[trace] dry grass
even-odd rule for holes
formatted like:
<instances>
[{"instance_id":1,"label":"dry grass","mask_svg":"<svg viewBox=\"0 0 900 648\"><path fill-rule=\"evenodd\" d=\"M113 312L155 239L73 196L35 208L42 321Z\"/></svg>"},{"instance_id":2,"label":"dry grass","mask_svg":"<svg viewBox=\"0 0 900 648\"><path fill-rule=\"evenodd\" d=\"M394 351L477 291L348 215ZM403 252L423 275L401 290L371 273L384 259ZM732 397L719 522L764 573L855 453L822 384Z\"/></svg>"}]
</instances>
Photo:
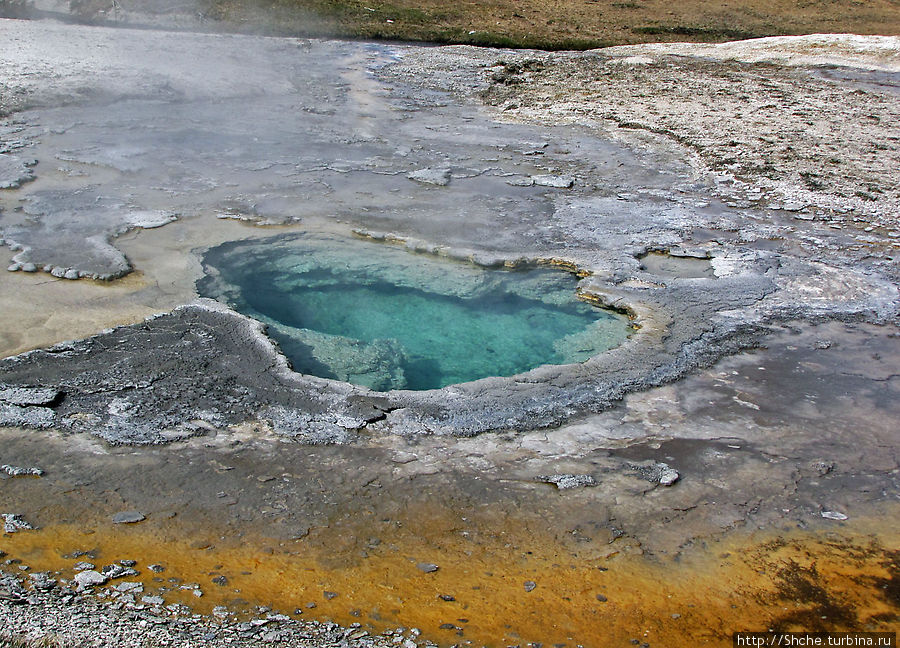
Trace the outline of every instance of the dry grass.
<instances>
[{"instance_id":1,"label":"dry grass","mask_svg":"<svg viewBox=\"0 0 900 648\"><path fill-rule=\"evenodd\" d=\"M715 42L763 36L829 32L900 35L900 1L892 0L736 0L726 4L699 0L685 0L676 4L667 0L471 0L467 2L449 2L442 0L205 0L207 15L243 30L299 35L317 35L555 49L582 49L601 46L664 41Z\"/></svg>"},{"instance_id":2,"label":"dry grass","mask_svg":"<svg viewBox=\"0 0 900 648\"><path fill-rule=\"evenodd\" d=\"M34 639L27 639L20 636L5 634L7 633L0 633L0 648L75 648L62 642L54 635L46 635L40 638Z\"/></svg>"}]
</instances>

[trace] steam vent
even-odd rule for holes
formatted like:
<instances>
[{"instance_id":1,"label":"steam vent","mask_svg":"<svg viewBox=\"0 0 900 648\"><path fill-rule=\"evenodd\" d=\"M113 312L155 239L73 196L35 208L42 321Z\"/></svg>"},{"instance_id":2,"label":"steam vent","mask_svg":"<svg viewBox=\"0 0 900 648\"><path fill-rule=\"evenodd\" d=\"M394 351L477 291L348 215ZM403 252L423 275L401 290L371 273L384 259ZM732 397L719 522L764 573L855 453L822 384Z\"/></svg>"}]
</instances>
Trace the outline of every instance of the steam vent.
<instances>
[{"instance_id":1,"label":"steam vent","mask_svg":"<svg viewBox=\"0 0 900 648\"><path fill-rule=\"evenodd\" d=\"M0 248L7 270L0 277L0 646L276 646L314 648L566 648L732 646L736 633L863 640L889 638L898 626L900 426L900 174L900 26L894 2L874 0L849 12L833 3L730 3L727 13L693 2L663 8L652 1L546 6L420 4L252 7L246 0L179 5L122 0L112 3L0 0Z\"/></svg>"}]
</instances>

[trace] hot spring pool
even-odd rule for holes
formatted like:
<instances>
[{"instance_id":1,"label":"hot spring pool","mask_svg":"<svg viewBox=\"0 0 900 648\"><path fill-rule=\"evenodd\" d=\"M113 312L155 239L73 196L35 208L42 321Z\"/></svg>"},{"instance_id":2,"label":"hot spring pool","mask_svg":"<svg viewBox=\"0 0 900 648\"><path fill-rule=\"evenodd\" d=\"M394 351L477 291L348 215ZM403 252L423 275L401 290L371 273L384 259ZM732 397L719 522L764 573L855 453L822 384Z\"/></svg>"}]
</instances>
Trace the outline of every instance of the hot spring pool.
<instances>
[{"instance_id":1,"label":"hot spring pool","mask_svg":"<svg viewBox=\"0 0 900 648\"><path fill-rule=\"evenodd\" d=\"M631 331L629 320L620 314L593 306L575 297L576 277L560 269L493 270L418 254L386 244L301 235L228 243L209 250L203 259L206 276L198 282L198 291L264 323L296 371L364 386L379 391L398 389L427 390L492 376L511 376L545 364L575 364L621 343Z\"/></svg>"}]
</instances>

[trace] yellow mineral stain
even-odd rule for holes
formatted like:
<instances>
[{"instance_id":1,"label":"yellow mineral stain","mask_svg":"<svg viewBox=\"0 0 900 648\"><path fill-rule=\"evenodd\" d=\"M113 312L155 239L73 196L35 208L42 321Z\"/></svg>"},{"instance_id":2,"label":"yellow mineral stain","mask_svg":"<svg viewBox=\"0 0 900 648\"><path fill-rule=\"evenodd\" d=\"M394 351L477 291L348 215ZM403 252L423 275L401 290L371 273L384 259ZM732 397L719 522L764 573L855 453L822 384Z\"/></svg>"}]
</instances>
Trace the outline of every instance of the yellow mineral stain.
<instances>
[{"instance_id":1,"label":"yellow mineral stain","mask_svg":"<svg viewBox=\"0 0 900 648\"><path fill-rule=\"evenodd\" d=\"M148 520L138 525L60 524L2 537L2 550L38 571L52 571L71 579L76 558L63 558L77 550L95 550L97 567L126 558L138 559L146 594L160 592L167 604L180 602L203 614L222 604L248 613L261 604L291 615L299 607L303 618L361 624L376 631L401 625L421 628L424 637L445 646L468 640L477 645L498 646L536 642L597 647L627 644L632 638L658 646L730 645L732 632L743 630L892 630L900 620L897 595L900 572L900 533L884 526L891 517L854 521L853 527L839 526L835 532L733 533L727 539L689 548L677 558L644 556L636 543L623 540L582 549L509 523L477 531L478 541L451 531L453 521L424 516L422 523L378 528L378 543L364 540L375 533L372 521L352 521L335 528L319 529L300 539L286 541L249 533L220 535L212 528L206 538L186 537L174 520ZM198 599L190 591L170 589L193 582L200 584L205 595ZM440 566L435 573L425 573L416 566L426 561ZM167 568L159 575L146 568L152 562ZM217 575L228 579L225 585L212 584Z\"/></svg>"}]
</instances>

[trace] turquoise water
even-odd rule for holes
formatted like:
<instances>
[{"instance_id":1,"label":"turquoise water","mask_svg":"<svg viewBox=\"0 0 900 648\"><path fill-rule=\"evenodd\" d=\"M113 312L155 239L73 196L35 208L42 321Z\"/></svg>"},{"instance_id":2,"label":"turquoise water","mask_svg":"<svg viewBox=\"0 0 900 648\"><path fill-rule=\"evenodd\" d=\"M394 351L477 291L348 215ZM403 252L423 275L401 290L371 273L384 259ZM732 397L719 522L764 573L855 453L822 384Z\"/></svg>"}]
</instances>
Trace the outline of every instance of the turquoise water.
<instances>
[{"instance_id":1,"label":"turquoise water","mask_svg":"<svg viewBox=\"0 0 900 648\"><path fill-rule=\"evenodd\" d=\"M511 376L541 365L579 362L620 343L630 331L626 317L592 306L575 298L575 277L562 271L545 269L522 271L488 270L410 253L389 245L299 237L294 239L226 244L210 251L203 260L209 276L197 284L201 294L224 301L237 310L265 322L297 372L347 381L382 391L392 389L431 389L491 376Z\"/></svg>"}]
</instances>

